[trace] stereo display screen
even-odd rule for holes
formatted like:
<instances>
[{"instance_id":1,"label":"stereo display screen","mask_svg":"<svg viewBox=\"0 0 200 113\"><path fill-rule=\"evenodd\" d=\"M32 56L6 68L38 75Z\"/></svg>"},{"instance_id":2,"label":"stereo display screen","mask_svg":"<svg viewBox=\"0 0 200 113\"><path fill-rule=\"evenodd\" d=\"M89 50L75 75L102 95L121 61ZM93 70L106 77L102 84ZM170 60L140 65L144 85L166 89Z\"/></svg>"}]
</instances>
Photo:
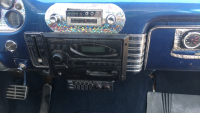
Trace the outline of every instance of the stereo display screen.
<instances>
[{"instance_id":1,"label":"stereo display screen","mask_svg":"<svg viewBox=\"0 0 200 113\"><path fill-rule=\"evenodd\" d=\"M96 53L94 52L99 53L104 53L105 51L105 47L99 46L91 47L93 46L81 46L81 51L84 52L91 52Z\"/></svg>"}]
</instances>

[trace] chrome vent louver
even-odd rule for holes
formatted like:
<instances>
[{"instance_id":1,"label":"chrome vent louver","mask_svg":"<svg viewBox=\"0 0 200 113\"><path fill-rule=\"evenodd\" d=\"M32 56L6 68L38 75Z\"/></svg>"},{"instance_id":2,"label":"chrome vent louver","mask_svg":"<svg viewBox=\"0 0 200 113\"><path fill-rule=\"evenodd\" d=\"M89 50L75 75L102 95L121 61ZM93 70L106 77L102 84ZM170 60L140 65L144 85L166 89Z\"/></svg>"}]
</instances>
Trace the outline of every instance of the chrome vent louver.
<instances>
[{"instance_id":1,"label":"chrome vent louver","mask_svg":"<svg viewBox=\"0 0 200 113\"><path fill-rule=\"evenodd\" d=\"M146 34L132 34L130 35L129 36L129 44L128 53L127 68L127 72L132 72L137 73L141 71L142 69L143 62L144 56L144 52L146 39L145 35L146 37Z\"/></svg>"}]
</instances>

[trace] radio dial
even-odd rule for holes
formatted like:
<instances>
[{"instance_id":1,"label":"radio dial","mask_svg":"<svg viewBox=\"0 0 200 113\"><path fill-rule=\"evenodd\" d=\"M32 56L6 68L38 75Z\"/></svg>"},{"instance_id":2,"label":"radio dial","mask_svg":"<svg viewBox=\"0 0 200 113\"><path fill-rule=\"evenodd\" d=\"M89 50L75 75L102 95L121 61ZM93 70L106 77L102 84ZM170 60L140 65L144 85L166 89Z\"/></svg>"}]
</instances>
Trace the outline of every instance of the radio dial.
<instances>
[{"instance_id":1,"label":"radio dial","mask_svg":"<svg viewBox=\"0 0 200 113\"><path fill-rule=\"evenodd\" d=\"M63 61L63 57L62 53L54 53L53 56L53 61L56 63L61 63Z\"/></svg>"},{"instance_id":2,"label":"radio dial","mask_svg":"<svg viewBox=\"0 0 200 113\"><path fill-rule=\"evenodd\" d=\"M107 23L111 25L115 23L116 21L116 17L115 16L111 14L112 15L108 15L106 19Z\"/></svg>"},{"instance_id":3,"label":"radio dial","mask_svg":"<svg viewBox=\"0 0 200 113\"><path fill-rule=\"evenodd\" d=\"M61 17L60 16L56 14L52 14L50 18L51 23L55 23L53 24L58 23L61 21Z\"/></svg>"},{"instance_id":4,"label":"radio dial","mask_svg":"<svg viewBox=\"0 0 200 113\"><path fill-rule=\"evenodd\" d=\"M110 86L111 85L107 84L103 86L105 87L104 88L108 90L110 90Z\"/></svg>"},{"instance_id":5,"label":"radio dial","mask_svg":"<svg viewBox=\"0 0 200 113\"><path fill-rule=\"evenodd\" d=\"M102 85L101 84L97 84L96 87L96 89L101 89L102 87Z\"/></svg>"}]
</instances>

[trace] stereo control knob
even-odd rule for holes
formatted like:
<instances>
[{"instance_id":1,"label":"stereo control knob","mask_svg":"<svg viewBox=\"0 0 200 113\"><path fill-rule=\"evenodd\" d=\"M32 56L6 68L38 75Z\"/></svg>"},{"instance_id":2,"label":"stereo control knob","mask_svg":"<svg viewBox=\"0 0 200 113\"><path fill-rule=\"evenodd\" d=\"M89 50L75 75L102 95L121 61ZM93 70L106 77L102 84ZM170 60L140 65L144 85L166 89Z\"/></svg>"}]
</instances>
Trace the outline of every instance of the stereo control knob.
<instances>
[{"instance_id":1,"label":"stereo control knob","mask_svg":"<svg viewBox=\"0 0 200 113\"><path fill-rule=\"evenodd\" d=\"M102 87L102 85L101 84L97 84L96 87L96 89L101 89Z\"/></svg>"},{"instance_id":2,"label":"stereo control knob","mask_svg":"<svg viewBox=\"0 0 200 113\"><path fill-rule=\"evenodd\" d=\"M59 23L61 21L61 17L57 14L52 14L50 17L51 24L52 23Z\"/></svg>"},{"instance_id":3,"label":"stereo control knob","mask_svg":"<svg viewBox=\"0 0 200 113\"><path fill-rule=\"evenodd\" d=\"M61 63L63 61L63 57L62 53L54 53L53 56L53 61L56 63Z\"/></svg>"},{"instance_id":4,"label":"stereo control knob","mask_svg":"<svg viewBox=\"0 0 200 113\"><path fill-rule=\"evenodd\" d=\"M110 90L110 85L109 84L105 84L104 87L105 89Z\"/></svg>"},{"instance_id":5,"label":"stereo control knob","mask_svg":"<svg viewBox=\"0 0 200 113\"><path fill-rule=\"evenodd\" d=\"M111 14L112 15L108 15L106 19L107 23L110 24L114 24L116 21L116 17L115 16Z\"/></svg>"}]
</instances>

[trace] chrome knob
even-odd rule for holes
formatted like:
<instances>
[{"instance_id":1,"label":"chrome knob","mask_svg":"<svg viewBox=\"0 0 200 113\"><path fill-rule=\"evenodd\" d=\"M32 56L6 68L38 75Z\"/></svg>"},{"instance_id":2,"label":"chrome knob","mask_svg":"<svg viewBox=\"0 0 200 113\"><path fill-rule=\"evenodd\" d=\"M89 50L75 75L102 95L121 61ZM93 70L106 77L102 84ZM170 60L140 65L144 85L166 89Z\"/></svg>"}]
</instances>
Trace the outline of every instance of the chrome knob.
<instances>
[{"instance_id":1,"label":"chrome knob","mask_svg":"<svg viewBox=\"0 0 200 113\"><path fill-rule=\"evenodd\" d=\"M51 24L52 23L59 23L61 21L61 17L57 14L52 14L50 17Z\"/></svg>"},{"instance_id":2,"label":"chrome knob","mask_svg":"<svg viewBox=\"0 0 200 113\"><path fill-rule=\"evenodd\" d=\"M63 57L62 53L54 53L53 56L53 58L52 58L55 63L61 63L63 61Z\"/></svg>"},{"instance_id":3,"label":"chrome knob","mask_svg":"<svg viewBox=\"0 0 200 113\"><path fill-rule=\"evenodd\" d=\"M110 88L111 88L109 84L106 84L105 86L104 84L104 88L108 90L110 90Z\"/></svg>"},{"instance_id":4,"label":"chrome knob","mask_svg":"<svg viewBox=\"0 0 200 113\"><path fill-rule=\"evenodd\" d=\"M96 89L101 89L102 87L102 85L101 84L97 84L96 87Z\"/></svg>"},{"instance_id":5,"label":"chrome knob","mask_svg":"<svg viewBox=\"0 0 200 113\"><path fill-rule=\"evenodd\" d=\"M107 23L110 24L114 24L116 21L116 17L115 16L111 14L112 15L108 15L106 19Z\"/></svg>"},{"instance_id":6,"label":"chrome knob","mask_svg":"<svg viewBox=\"0 0 200 113\"><path fill-rule=\"evenodd\" d=\"M61 76L63 74L60 72L58 72L58 75Z\"/></svg>"},{"instance_id":7,"label":"chrome knob","mask_svg":"<svg viewBox=\"0 0 200 113\"><path fill-rule=\"evenodd\" d=\"M22 72L26 69L26 65L21 63L20 62L18 69L17 67L17 72L21 73Z\"/></svg>"},{"instance_id":8,"label":"chrome knob","mask_svg":"<svg viewBox=\"0 0 200 113\"><path fill-rule=\"evenodd\" d=\"M17 45L14 41L10 40L7 40L5 45L6 51L14 52L16 50L17 46Z\"/></svg>"}]
</instances>

